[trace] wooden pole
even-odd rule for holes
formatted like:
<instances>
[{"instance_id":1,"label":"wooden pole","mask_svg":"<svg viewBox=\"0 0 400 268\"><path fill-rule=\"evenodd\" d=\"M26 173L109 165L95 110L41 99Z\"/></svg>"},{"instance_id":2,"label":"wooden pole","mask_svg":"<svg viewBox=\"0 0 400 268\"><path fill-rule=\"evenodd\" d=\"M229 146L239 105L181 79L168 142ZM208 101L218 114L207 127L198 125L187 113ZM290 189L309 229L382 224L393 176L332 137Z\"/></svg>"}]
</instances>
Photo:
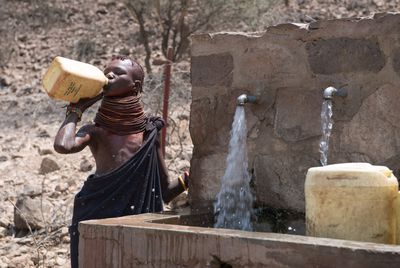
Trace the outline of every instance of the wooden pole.
<instances>
[{"instance_id":1,"label":"wooden pole","mask_svg":"<svg viewBox=\"0 0 400 268\"><path fill-rule=\"evenodd\" d=\"M163 114L162 112L163 119L165 123L165 127L162 130L162 149L163 155L165 158L166 139L168 123L168 114L169 98L170 90L171 70L173 58L173 50L170 46L167 51L167 61L165 65L164 72L164 86L163 107Z\"/></svg>"}]
</instances>

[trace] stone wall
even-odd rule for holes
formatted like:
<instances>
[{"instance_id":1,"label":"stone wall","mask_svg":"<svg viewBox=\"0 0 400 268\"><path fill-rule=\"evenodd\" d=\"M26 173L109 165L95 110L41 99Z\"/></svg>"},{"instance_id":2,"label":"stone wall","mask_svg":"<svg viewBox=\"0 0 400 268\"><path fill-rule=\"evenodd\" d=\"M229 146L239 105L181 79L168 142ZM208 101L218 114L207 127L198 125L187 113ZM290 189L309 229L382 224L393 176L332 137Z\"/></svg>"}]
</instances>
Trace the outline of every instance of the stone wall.
<instances>
[{"instance_id":1,"label":"stone wall","mask_svg":"<svg viewBox=\"0 0 400 268\"><path fill-rule=\"evenodd\" d=\"M225 169L229 138L237 97L243 93L259 96L259 104L246 106L248 137L249 168L253 178L253 185L258 205L267 205L304 211L304 180L308 168L319 165L320 116L323 90L329 86L348 89L348 95L345 99L335 98L333 106L334 123L327 163L354 162L368 162L387 166L395 171L397 178L400 167L400 14L380 14L368 19L347 19L317 22L309 24L284 24L271 27L264 33L247 34L241 33L224 33L195 35L192 39L192 59L191 63L192 97L190 132L194 145L193 157L191 161L191 182L190 199L192 207L210 206L220 188L220 180Z\"/></svg>"}]
</instances>

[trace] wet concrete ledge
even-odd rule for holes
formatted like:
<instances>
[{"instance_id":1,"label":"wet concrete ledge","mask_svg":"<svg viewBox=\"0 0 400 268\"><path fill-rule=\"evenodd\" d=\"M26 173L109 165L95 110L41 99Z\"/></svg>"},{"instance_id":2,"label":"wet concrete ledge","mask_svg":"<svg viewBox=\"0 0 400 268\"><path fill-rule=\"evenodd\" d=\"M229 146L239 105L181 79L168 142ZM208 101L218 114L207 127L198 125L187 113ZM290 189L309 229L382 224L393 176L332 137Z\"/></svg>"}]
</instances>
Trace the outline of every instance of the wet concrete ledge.
<instances>
[{"instance_id":1,"label":"wet concrete ledge","mask_svg":"<svg viewBox=\"0 0 400 268\"><path fill-rule=\"evenodd\" d=\"M359 242L350 241L271 233L250 232L179 225L181 215L161 214L143 214L118 218L86 221L79 224L80 236L79 259L80 267L90 268L111 267L259 267L393 267L400 267L400 246Z\"/></svg>"}]
</instances>

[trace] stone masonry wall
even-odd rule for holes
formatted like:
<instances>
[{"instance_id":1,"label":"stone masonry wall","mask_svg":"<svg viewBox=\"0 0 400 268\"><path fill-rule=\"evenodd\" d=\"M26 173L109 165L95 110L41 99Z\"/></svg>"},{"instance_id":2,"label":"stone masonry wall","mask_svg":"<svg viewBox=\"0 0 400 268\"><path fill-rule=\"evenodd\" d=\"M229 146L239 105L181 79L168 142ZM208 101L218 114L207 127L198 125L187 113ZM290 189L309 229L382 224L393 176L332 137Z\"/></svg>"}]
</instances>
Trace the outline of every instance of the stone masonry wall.
<instances>
[{"instance_id":1,"label":"stone masonry wall","mask_svg":"<svg viewBox=\"0 0 400 268\"><path fill-rule=\"evenodd\" d=\"M259 96L259 103L246 105L248 136L249 171L252 175L257 204L304 211L304 180L308 168L319 165L320 116L323 90L329 86L348 89L348 95L344 100L337 96L333 102L333 115L334 123L327 163L354 162L366 162L387 166L395 171L395 175L399 178L400 162L400 14L380 14L368 19L347 19L317 22L309 24L284 24L271 27L264 33L247 34L239 33L223 33L195 35L192 39L192 59L191 63L192 97L190 132L194 145L193 157L191 161L191 182L190 199L192 207L208 206L212 204L220 188L220 180L225 169L229 138L237 97L243 93Z\"/></svg>"}]
</instances>

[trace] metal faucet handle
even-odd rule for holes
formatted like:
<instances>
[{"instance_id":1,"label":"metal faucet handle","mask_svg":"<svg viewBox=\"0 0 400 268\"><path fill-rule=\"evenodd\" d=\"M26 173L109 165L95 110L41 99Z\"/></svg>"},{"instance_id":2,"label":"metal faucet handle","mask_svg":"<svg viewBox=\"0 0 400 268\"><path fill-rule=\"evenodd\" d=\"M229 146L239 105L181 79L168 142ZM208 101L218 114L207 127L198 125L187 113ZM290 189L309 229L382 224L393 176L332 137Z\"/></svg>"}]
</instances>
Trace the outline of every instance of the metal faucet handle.
<instances>
[{"instance_id":1,"label":"metal faucet handle","mask_svg":"<svg viewBox=\"0 0 400 268\"><path fill-rule=\"evenodd\" d=\"M347 97L348 94L347 89L341 88L342 89L338 89L335 95L342 97Z\"/></svg>"},{"instance_id":2,"label":"metal faucet handle","mask_svg":"<svg viewBox=\"0 0 400 268\"><path fill-rule=\"evenodd\" d=\"M347 95L347 90L345 89L337 89L333 87L329 87L325 89L323 93L323 98L326 100L330 100L336 95L342 97L346 97Z\"/></svg>"},{"instance_id":3,"label":"metal faucet handle","mask_svg":"<svg viewBox=\"0 0 400 268\"><path fill-rule=\"evenodd\" d=\"M257 101L257 97L252 95L243 94L241 95L237 98L237 105L240 106L244 106L246 102L247 103L256 103Z\"/></svg>"}]
</instances>

